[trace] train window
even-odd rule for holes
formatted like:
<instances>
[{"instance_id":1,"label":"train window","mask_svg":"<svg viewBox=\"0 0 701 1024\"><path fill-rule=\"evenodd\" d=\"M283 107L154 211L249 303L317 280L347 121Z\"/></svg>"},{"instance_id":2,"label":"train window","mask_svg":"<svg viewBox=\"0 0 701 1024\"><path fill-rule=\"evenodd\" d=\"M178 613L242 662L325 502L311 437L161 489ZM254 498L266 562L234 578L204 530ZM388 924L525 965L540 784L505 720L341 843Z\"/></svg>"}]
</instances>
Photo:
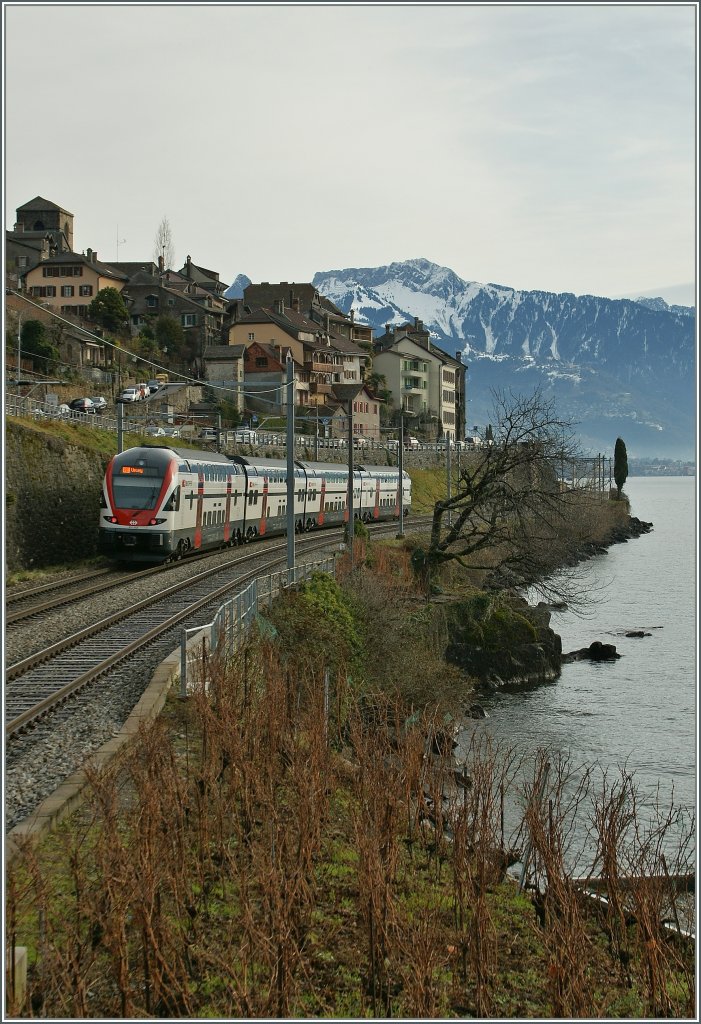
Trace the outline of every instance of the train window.
<instances>
[{"instance_id":1,"label":"train window","mask_svg":"<svg viewBox=\"0 0 701 1024\"><path fill-rule=\"evenodd\" d=\"M254 500L254 504L256 504L258 503L258 499L259 493L257 489L255 492Z\"/></svg>"},{"instance_id":2,"label":"train window","mask_svg":"<svg viewBox=\"0 0 701 1024\"><path fill-rule=\"evenodd\" d=\"M163 511L178 511L180 506L180 487L176 487L170 496L167 502L164 506Z\"/></svg>"}]
</instances>

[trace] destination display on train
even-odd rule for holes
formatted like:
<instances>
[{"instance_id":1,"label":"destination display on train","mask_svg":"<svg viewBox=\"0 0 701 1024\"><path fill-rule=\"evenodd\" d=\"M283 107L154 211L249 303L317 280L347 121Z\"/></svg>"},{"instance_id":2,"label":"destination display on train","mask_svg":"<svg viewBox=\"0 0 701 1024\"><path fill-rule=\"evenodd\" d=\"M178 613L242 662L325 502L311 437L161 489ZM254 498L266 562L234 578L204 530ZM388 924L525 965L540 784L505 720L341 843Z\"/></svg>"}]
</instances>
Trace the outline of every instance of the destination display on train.
<instances>
[{"instance_id":1,"label":"destination display on train","mask_svg":"<svg viewBox=\"0 0 701 1024\"><path fill-rule=\"evenodd\" d=\"M124 474L140 475L144 475L144 467L138 467L125 465L121 467L121 473Z\"/></svg>"}]
</instances>

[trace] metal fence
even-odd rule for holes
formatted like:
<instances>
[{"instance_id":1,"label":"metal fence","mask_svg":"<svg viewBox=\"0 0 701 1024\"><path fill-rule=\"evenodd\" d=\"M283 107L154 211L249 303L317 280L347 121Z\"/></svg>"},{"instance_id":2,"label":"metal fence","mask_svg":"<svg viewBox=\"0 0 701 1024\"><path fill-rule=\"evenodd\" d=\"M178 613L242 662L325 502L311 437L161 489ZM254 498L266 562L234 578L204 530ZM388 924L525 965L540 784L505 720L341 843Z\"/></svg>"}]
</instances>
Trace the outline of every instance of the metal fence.
<instances>
[{"instance_id":1,"label":"metal fence","mask_svg":"<svg viewBox=\"0 0 701 1024\"><path fill-rule=\"evenodd\" d=\"M74 410L67 412L60 412L58 408L47 407L45 401L14 395L6 395L5 400L6 415L22 418L27 418L37 421L58 421L82 425L98 429L117 432L118 426L116 417L107 415L103 413L85 413ZM143 424L128 420L125 415L123 423L124 432L135 433L143 433L147 427Z\"/></svg>"},{"instance_id":2,"label":"metal fence","mask_svg":"<svg viewBox=\"0 0 701 1024\"><path fill-rule=\"evenodd\" d=\"M335 576L336 559L334 555L321 560L298 565L291 571L287 569L255 579L251 584L221 605L210 623L182 630L180 650L180 697L187 697L189 667L205 658L208 652L216 652L224 659L231 658L244 639L261 608L269 605L283 590L308 580L315 572Z\"/></svg>"}]
</instances>

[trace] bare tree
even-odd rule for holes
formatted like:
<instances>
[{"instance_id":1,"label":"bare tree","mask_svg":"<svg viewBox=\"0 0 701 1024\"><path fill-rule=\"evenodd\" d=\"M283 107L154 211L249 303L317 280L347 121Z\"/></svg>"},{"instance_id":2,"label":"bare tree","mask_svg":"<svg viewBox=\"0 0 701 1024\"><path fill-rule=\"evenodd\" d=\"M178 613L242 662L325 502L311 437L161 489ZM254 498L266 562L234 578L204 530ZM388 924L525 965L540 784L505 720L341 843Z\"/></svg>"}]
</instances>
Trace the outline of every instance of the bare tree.
<instances>
[{"instance_id":1,"label":"bare tree","mask_svg":"<svg viewBox=\"0 0 701 1024\"><path fill-rule=\"evenodd\" d=\"M172 269L175 259L175 254L172 230L168 218L164 215L158 227L154 242L153 260L157 265L160 257L162 257L164 262L164 269Z\"/></svg>"},{"instance_id":2,"label":"bare tree","mask_svg":"<svg viewBox=\"0 0 701 1024\"><path fill-rule=\"evenodd\" d=\"M452 495L435 503L428 551L418 561L428 588L434 571L446 562L455 561L470 569L482 570L516 587L542 581L544 575L560 566L563 547L572 542L584 496L558 479L561 467L572 463L580 455L572 435L570 423L559 416L538 389L530 396L494 391L493 441L487 441L461 462Z\"/></svg>"}]
</instances>

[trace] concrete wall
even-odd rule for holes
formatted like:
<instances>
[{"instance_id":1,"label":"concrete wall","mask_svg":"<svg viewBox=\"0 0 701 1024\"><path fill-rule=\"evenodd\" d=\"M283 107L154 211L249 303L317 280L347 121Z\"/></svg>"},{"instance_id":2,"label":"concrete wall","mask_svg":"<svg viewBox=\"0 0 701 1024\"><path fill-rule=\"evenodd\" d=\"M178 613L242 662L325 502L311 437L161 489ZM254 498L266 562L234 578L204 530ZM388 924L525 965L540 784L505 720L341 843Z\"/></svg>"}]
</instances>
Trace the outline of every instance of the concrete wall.
<instances>
[{"instance_id":1,"label":"concrete wall","mask_svg":"<svg viewBox=\"0 0 701 1024\"><path fill-rule=\"evenodd\" d=\"M91 557L96 554L101 482L108 459L56 437L48 436L18 424L7 423L5 439L5 521L6 571L34 568Z\"/></svg>"}]
</instances>

